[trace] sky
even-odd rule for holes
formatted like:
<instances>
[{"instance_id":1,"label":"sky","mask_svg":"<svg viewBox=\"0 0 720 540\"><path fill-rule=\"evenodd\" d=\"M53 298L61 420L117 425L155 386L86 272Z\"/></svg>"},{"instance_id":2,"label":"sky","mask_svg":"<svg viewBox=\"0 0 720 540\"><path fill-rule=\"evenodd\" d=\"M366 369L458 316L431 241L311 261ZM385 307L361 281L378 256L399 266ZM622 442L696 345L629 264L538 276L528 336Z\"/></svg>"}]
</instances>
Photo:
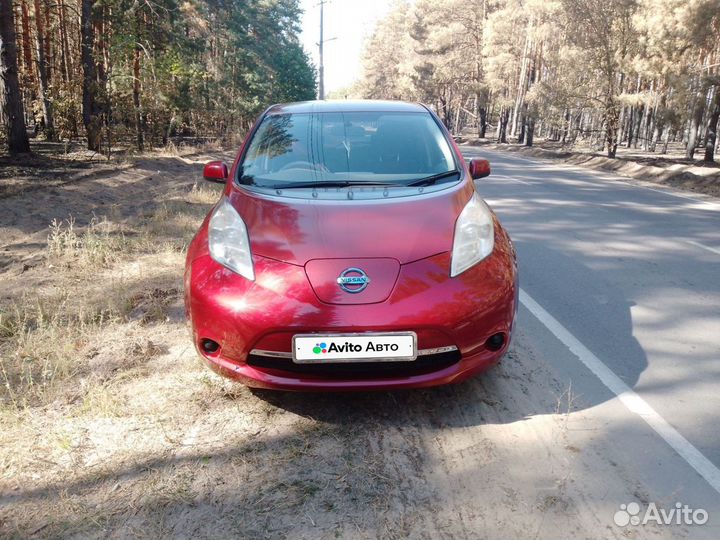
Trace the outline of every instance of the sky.
<instances>
[{"instance_id":1,"label":"sky","mask_svg":"<svg viewBox=\"0 0 720 540\"><path fill-rule=\"evenodd\" d=\"M351 85L361 76L361 58L365 39L371 35L377 23L389 10L393 0L330 0L325 5L324 10L325 44L324 57L326 93ZM302 23L301 42L316 66L319 66L318 50L320 11L318 0L301 0L300 4L304 12ZM338 38L331 41L326 41L332 38Z\"/></svg>"}]
</instances>

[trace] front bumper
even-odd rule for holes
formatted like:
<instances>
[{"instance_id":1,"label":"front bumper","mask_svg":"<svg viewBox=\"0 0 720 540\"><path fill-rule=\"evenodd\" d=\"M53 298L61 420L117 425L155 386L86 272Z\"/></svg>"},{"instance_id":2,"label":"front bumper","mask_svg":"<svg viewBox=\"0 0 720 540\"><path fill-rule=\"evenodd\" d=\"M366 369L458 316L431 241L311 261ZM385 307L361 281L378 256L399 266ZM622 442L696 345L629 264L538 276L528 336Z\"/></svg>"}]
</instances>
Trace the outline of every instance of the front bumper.
<instances>
[{"instance_id":1,"label":"front bumper","mask_svg":"<svg viewBox=\"0 0 720 540\"><path fill-rule=\"evenodd\" d=\"M507 349L517 306L517 274L514 254L508 242L506 250L497 244L492 256L455 278L449 278L450 254L444 253L403 265L391 294L384 302L359 305L334 305L322 303L311 288L303 267L255 256L256 282L251 282L221 266L205 254L188 261L185 279L186 306L196 348L215 371L253 387L294 390L350 390L425 387L461 381L496 364ZM354 373L338 370L335 374L329 364L323 370L309 369L305 373L282 354L290 352L293 334L410 331L417 332L419 350L456 347L453 359L447 355L430 358L405 370L373 370L373 363ZM489 337L500 332L507 338L499 350L491 350L486 343ZM257 360L257 351L281 353L272 363ZM221 346L210 354L200 346L202 339L211 339Z\"/></svg>"}]
</instances>

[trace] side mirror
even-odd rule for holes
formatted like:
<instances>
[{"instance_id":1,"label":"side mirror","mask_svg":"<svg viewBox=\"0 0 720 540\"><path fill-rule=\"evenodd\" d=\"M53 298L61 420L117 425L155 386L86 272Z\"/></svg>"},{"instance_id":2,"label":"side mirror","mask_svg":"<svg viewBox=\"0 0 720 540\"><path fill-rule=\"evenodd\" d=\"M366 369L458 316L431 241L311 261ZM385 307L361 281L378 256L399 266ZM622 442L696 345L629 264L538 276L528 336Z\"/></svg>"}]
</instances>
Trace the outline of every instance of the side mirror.
<instances>
[{"instance_id":1,"label":"side mirror","mask_svg":"<svg viewBox=\"0 0 720 540\"><path fill-rule=\"evenodd\" d=\"M227 165L221 161L213 161L208 163L204 166L203 175L206 180L214 182L223 183L225 182L229 175Z\"/></svg>"},{"instance_id":2,"label":"side mirror","mask_svg":"<svg viewBox=\"0 0 720 540\"><path fill-rule=\"evenodd\" d=\"M491 169L489 161L485 159L475 158L470 160L469 166L469 170L470 174L473 179L478 179L486 177L491 174Z\"/></svg>"}]
</instances>

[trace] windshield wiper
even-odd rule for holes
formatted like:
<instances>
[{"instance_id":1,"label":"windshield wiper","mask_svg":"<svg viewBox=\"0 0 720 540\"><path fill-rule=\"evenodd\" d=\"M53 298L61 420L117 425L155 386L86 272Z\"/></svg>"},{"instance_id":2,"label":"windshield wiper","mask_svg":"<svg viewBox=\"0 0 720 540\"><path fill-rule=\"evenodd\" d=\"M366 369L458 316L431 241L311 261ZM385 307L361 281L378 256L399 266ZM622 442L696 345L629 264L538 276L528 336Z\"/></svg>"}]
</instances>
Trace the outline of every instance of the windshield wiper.
<instances>
[{"instance_id":1,"label":"windshield wiper","mask_svg":"<svg viewBox=\"0 0 720 540\"><path fill-rule=\"evenodd\" d=\"M349 187L357 185L360 186L396 186L396 183L392 183L373 181L358 181L347 180L343 181L327 181L305 182L291 182L280 184L276 184L264 186L258 186L270 189L288 189L311 188L316 188Z\"/></svg>"},{"instance_id":2,"label":"windshield wiper","mask_svg":"<svg viewBox=\"0 0 720 540\"><path fill-rule=\"evenodd\" d=\"M429 176L416 180L404 185L411 187L416 187L429 185L433 185L439 180L461 174L457 169L455 170L447 171L445 172Z\"/></svg>"}]
</instances>

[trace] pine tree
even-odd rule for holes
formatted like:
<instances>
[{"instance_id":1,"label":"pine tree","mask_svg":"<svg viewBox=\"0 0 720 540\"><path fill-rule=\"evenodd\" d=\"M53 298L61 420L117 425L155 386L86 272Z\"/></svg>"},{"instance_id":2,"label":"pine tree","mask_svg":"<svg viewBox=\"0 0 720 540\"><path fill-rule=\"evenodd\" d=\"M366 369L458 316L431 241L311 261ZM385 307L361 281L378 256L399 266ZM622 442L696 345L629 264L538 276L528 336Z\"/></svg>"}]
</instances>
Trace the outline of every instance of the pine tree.
<instances>
[{"instance_id":1,"label":"pine tree","mask_svg":"<svg viewBox=\"0 0 720 540\"><path fill-rule=\"evenodd\" d=\"M30 152L29 141L25 125L24 109L22 101L18 79L18 69L14 11L11 0L0 0L0 78L2 82L2 103L4 114L7 124L7 131L8 151L12 154Z\"/></svg>"}]
</instances>

